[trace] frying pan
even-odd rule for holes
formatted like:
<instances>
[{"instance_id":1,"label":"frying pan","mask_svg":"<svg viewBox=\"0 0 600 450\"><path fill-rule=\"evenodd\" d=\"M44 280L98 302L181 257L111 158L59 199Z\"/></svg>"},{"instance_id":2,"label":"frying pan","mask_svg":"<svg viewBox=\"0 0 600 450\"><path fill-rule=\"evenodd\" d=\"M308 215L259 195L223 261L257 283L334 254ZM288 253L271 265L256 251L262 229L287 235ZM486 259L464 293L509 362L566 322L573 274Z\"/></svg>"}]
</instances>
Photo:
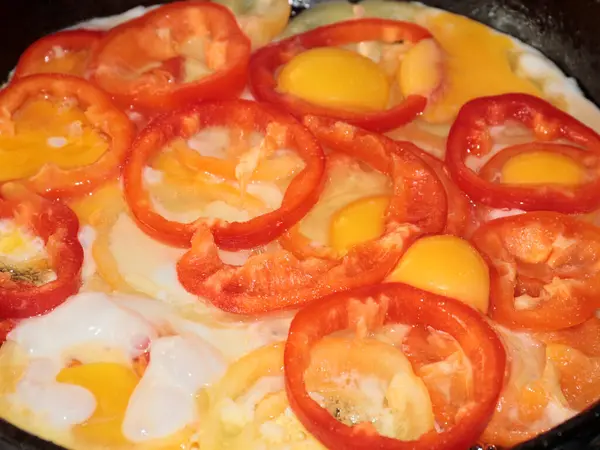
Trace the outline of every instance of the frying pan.
<instances>
[{"instance_id":1,"label":"frying pan","mask_svg":"<svg viewBox=\"0 0 600 450\"><path fill-rule=\"evenodd\" d=\"M421 0L427 4L470 17L515 37L535 47L551 59L567 74L577 79L585 94L600 106L600 31L597 26L600 15L600 0L476 0ZM1 0L0 13L0 40L2 47L0 54L0 80L4 80L27 46L42 36L89 18L118 14L138 5L148 6L160 2L149 0ZM520 445L513 450L600 450L600 402L577 416L533 440ZM61 450L58 446L38 438L0 420L0 450ZM291 0L296 14L316 3L328 0Z\"/></svg>"}]
</instances>

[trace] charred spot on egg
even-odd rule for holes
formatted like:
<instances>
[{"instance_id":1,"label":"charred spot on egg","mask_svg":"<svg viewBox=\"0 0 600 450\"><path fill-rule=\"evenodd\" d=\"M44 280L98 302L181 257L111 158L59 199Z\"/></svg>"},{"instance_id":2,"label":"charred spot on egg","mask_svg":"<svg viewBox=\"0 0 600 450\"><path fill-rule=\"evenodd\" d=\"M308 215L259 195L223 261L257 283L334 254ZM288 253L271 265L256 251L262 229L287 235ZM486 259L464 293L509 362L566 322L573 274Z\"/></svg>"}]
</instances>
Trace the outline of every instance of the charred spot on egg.
<instances>
[{"instance_id":1,"label":"charred spot on egg","mask_svg":"<svg viewBox=\"0 0 600 450\"><path fill-rule=\"evenodd\" d=\"M38 286L47 283L52 276L52 270L42 271L38 269L26 268L18 268L7 265L0 262L0 273L8 275L13 282L22 283Z\"/></svg>"}]
</instances>

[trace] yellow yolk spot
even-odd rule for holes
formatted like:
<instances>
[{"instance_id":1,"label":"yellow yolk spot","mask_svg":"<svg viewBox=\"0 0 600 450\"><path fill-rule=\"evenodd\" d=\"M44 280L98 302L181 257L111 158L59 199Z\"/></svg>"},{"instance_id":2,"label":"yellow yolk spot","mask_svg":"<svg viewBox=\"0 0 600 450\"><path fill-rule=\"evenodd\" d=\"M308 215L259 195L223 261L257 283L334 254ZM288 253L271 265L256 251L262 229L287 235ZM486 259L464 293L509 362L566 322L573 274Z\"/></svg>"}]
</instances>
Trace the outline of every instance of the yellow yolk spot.
<instances>
[{"instance_id":1,"label":"yellow yolk spot","mask_svg":"<svg viewBox=\"0 0 600 450\"><path fill-rule=\"evenodd\" d=\"M479 23L464 17L448 13L436 13L427 18L426 26L432 33L444 52L444 80L441 95L430 104L423 115L426 120L437 123L451 121L464 103L475 98L512 92L520 92L541 96L540 91L533 83L516 75L509 60L510 53L517 48L509 37L500 34Z\"/></svg>"},{"instance_id":2,"label":"yellow yolk spot","mask_svg":"<svg viewBox=\"0 0 600 450\"><path fill-rule=\"evenodd\" d=\"M489 269L481 256L466 240L450 235L440 235L423 238L415 242L407 251L386 281L402 282L427 291L457 299L484 313L488 311L489 295Z\"/></svg>"},{"instance_id":3,"label":"yellow yolk spot","mask_svg":"<svg viewBox=\"0 0 600 450\"><path fill-rule=\"evenodd\" d=\"M569 157L562 154L538 151L540 152L535 152L523 153L513 157L506 162L502 168L501 179L502 184L538 185L549 184L576 185L581 183L583 178L583 169L576 161Z\"/></svg>"},{"instance_id":4,"label":"yellow yolk spot","mask_svg":"<svg viewBox=\"0 0 600 450\"><path fill-rule=\"evenodd\" d=\"M385 213L389 203L389 197L385 196L379 196L361 199L353 202L337 212L332 218L330 229L330 246L339 252L344 253L354 246L361 243L376 239L382 235L384 231L385 220Z\"/></svg>"},{"instance_id":5,"label":"yellow yolk spot","mask_svg":"<svg viewBox=\"0 0 600 450\"><path fill-rule=\"evenodd\" d=\"M373 111L385 109L388 103L390 88L387 77L377 64L368 58L352 51L331 47L324 47L308 50L296 56L284 66L278 77L278 87L281 92L287 93L317 105L328 107L357 111Z\"/></svg>"},{"instance_id":6,"label":"yellow yolk spot","mask_svg":"<svg viewBox=\"0 0 600 450\"><path fill-rule=\"evenodd\" d=\"M93 164L108 148L108 143L98 131L89 126L89 122L83 110L67 101L41 99L28 102L13 115L14 127L14 134L0 134L0 181L25 178L35 175L44 164L54 164L61 168L66 169Z\"/></svg>"},{"instance_id":7,"label":"yellow yolk spot","mask_svg":"<svg viewBox=\"0 0 600 450\"><path fill-rule=\"evenodd\" d=\"M130 397L138 383L139 379L132 369L116 363L91 363L63 369L57 376L56 381L80 386L91 392L95 397L97 405L93 415L85 422L75 427L74 433L81 439L87 442L100 443L106 445L115 445L128 442L122 433L121 428Z\"/></svg>"}]
</instances>

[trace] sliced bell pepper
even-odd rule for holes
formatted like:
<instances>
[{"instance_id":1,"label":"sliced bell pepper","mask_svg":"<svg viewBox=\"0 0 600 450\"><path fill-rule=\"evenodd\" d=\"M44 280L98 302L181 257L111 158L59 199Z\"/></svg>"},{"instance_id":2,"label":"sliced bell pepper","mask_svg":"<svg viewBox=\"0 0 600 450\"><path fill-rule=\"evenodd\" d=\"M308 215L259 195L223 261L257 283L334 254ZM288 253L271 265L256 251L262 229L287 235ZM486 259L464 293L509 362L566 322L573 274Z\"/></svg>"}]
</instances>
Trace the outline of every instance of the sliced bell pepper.
<instances>
[{"instance_id":1,"label":"sliced bell pepper","mask_svg":"<svg viewBox=\"0 0 600 450\"><path fill-rule=\"evenodd\" d=\"M224 102L207 102L176 111L152 122L140 135L132 147L132 151L124 169L125 197L140 228L154 238L168 244L185 248L190 246L194 232L208 223L218 247L228 250L248 249L267 243L275 239L304 216L317 201L323 183L324 165L324 154L314 137L289 115L258 103L242 100ZM153 210L148 192L144 187L143 170L145 165L175 138L189 138L203 129L212 126L227 126L248 132L255 131L265 134L265 139L258 150L261 155L280 148L286 148L294 151L305 161L305 167L293 179L287 189L280 208L245 222L231 222L213 221L202 218L190 223L182 223L168 220Z\"/></svg>"},{"instance_id":2,"label":"sliced bell pepper","mask_svg":"<svg viewBox=\"0 0 600 450\"><path fill-rule=\"evenodd\" d=\"M86 76L89 59L92 52L105 32L96 30L78 29L58 32L44 37L35 42L21 55L12 79L18 79L24 76L39 73L62 73L82 77Z\"/></svg>"},{"instance_id":3,"label":"sliced bell pepper","mask_svg":"<svg viewBox=\"0 0 600 450\"><path fill-rule=\"evenodd\" d=\"M447 220L443 233L464 236L469 233L472 224L473 216L473 206L469 198L456 184L449 173L446 164L442 161L422 150L416 146L412 146L413 151L433 169L443 185L447 196Z\"/></svg>"},{"instance_id":4,"label":"sliced bell pepper","mask_svg":"<svg viewBox=\"0 0 600 450\"><path fill-rule=\"evenodd\" d=\"M427 100L424 96L409 96L398 104L384 111L370 112L358 112L315 105L299 98L278 92L276 77L277 70L295 56L309 49L328 46L340 46L365 41L382 41L388 43L407 41L414 43L431 36L427 30L415 24L405 22L381 19L357 19L321 27L283 40L262 48L252 55L249 67L249 85L254 96L259 100L279 105L298 117L309 115L323 116L345 121L369 130L381 132L390 130L411 121L426 108Z\"/></svg>"},{"instance_id":5,"label":"sliced bell pepper","mask_svg":"<svg viewBox=\"0 0 600 450\"><path fill-rule=\"evenodd\" d=\"M193 102L238 97L246 83L247 66L250 53L250 42L238 26L235 18L226 7L207 1L181 1L162 6L138 18L129 21L109 31L94 52L90 63L91 79L102 88L111 94L118 104L125 108L133 107L136 111L146 114L169 111Z\"/></svg>"},{"instance_id":6,"label":"sliced bell pepper","mask_svg":"<svg viewBox=\"0 0 600 450\"><path fill-rule=\"evenodd\" d=\"M479 98L466 103L461 109L451 128L447 142L446 161L451 174L458 185L473 201L497 208L516 208L528 211L545 210L567 213L590 212L600 207L600 178L597 174L600 155L600 136L593 130L540 98L525 94L506 94ZM509 121L516 121L532 131L539 142L521 145L515 150L510 148L502 150L498 157L506 152L542 151L567 152L581 162L583 167L588 167L589 176L581 184L571 185L544 184L527 186L502 184L489 179L488 169L477 173L466 164L469 156L482 157L491 154L493 143L490 128L504 124ZM570 141L569 145L560 145L548 142L560 139Z\"/></svg>"},{"instance_id":7,"label":"sliced bell pepper","mask_svg":"<svg viewBox=\"0 0 600 450\"><path fill-rule=\"evenodd\" d=\"M595 316L581 324L570 328L563 329L558 331L542 333L538 333L534 336L547 344L563 344L582 352L587 355L593 357L600 357L600 318Z\"/></svg>"},{"instance_id":8,"label":"sliced bell pepper","mask_svg":"<svg viewBox=\"0 0 600 450\"><path fill-rule=\"evenodd\" d=\"M397 232L398 225L411 224L416 226L415 235L441 232L446 224L447 198L442 182L433 166L428 165L421 159L424 152L410 142L402 141L393 141L384 136L369 132L348 124L331 119L320 117L308 116L303 120L306 126L324 146L349 155L392 178L393 186L393 194L386 213L384 238ZM299 232L299 227L295 226L281 238L282 245L301 258L313 257L338 260L344 256L336 253L332 248L314 245ZM388 261L380 261L380 266L392 268L397 261L393 257Z\"/></svg>"},{"instance_id":9,"label":"sliced bell pepper","mask_svg":"<svg viewBox=\"0 0 600 450\"><path fill-rule=\"evenodd\" d=\"M87 81L75 76L55 74L35 74L15 81L0 93L0 154L3 146L13 144L18 146L23 158L38 162L31 176L17 176L32 190L42 195L53 198L73 197L88 193L103 183L116 177L126 156L135 133L133 125L124 113L115 106L107 94ZM74 109L79 110L70 123L60 123L56 130L50 129L53 118L62 114L63 109L67 110ZM89 148L90 156L83 159L81 165L74 165L73 161L82 155L73 155L73 147L80 153ZM31 111L27 125L20 125L26 110L36 109L35 102L41 106L42 113ZM10 157L19 158L19 152L8 149L3 157L4 163L9 162ZM50 146L54 154L40 154L39 145ZM45 144L55 139L59 144ZM38 144L38 138L42 138L43 144ZM25 148L33 153L28 156ZM6 172L5 181L11 172ZM52 105L46 111L47 104ZM72 117L66 112L67 117Z\"/></svg>"},{"instance_id":10,"label":"sliced bell pepper","mask_svg":"<svg viewBox=\"0 0 600 450\"><path fill-rule=\"evenodd\" d=\"M458 301L429 293L398 283L370 286L347 292L334 294L301 310L293 319L284 353L284 366L286 389L291 407L302 424L328 448L360 449L464 449L475 443L493 414L504 380L506 361L506 354L501 341L482 315ZM338 421L309 395L305 374L311 363L311 351L318 342L326 336L341 330L354 329L359 339L384 324L401 323L425 326L447 333L456 339L472 365L472 398L461 409L454 423L442 431L431 430L415 440L403 441L379 435L370 422L349 426Z\"/></svg>"},{"instance_id":11,"label":"sliced bell pepper","mask_svg":"<svg viewBox=\"0 0 600 450\"><path fill-rule=\"evenodd\" d=\"M411 151L412 144L406 143L398 144L389 139L331 119L310 117L304 122L324 145L349 154L394 180L393 194L387 210L384 234L378 239L354 246L344 256L327 247L315 247L293 227L290 236L283 237L280 242L284 248L251 256L242 267L224 264L216 252L219 244L206 227L197 231L192 241L192 247L178 263L179 280L189 292L208 298L214 305L226 311L241 314L263 314L271 311L297 307L334 292L381 282L395 266L403 253L413 240L423 234L440 232L446 224L446 198L443 186L432 169Z\"/></svg>"},{"instance_id":12,"label":"sliced bell pepper","mask_svg":"<svg viewBox=\"0 0 600 450\"><path fill-rule=\"evenodd\" d=\"M20 225L28 228L36 235L44 240L49 259L50 267L56 274L56 279L39 285L35 283L12 278L10 271L4 272L0 278L0 319L20 319L46 313L59 305L78 291L81 284L81 270L83 262L83 250L77 235L79 227L78 219L72 210L62 203L46 200L28 191L20 185L6 184L1 189L2 199L0 199L0 218L13 219Z\"/></svg>"},{"instance_id":13,"label":"sliced bell pepper","mask_svg":"<svg viewBox=\"0 0 600 450\"><path fill-rule=\"evenodd\" d=\"M488 260L490 267L490 315L496 322L511 328L523 328L538 331L555 331L579 325L591 318L600 306L600 272L598 265L600 258L600 229L573 217L551 212L533 212L494 220L483 225L472 235L472 242Z\"/></svg>"}]
</instances>

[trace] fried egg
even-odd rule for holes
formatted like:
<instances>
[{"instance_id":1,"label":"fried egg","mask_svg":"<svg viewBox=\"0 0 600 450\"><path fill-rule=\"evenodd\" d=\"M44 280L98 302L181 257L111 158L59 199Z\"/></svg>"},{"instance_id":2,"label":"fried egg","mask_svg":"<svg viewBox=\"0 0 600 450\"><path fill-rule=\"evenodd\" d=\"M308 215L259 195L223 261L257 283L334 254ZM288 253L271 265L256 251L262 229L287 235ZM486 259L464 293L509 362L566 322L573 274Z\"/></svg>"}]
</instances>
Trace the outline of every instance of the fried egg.
<instances>
[{"instance_id":1,"label":"fried egg","mask_svg":"<svg viewBox=\"0 0 600 450\"><path fill-rule=\"evenodd\" d=\"M225 360L218 350L199 337L191 334L168 334L122 303L126 298L99 293L82 293L71 298L47 315L23 320L7 337L8 347L2 346L1 352L21 353L22 372L11 393L3 386L4 400L7 405L7 414L14 414L18 417L31 417L65 432L65 436L93 444L147 441L166 438L182 430L200 417L195 401L197 392L220 377L226 366ZM136 372L137 359L149 352L148 367L141 366L141 374ZM11 359L4 354L1 370L5 373L11 370Z\"/></svg>"}]
</instances>

